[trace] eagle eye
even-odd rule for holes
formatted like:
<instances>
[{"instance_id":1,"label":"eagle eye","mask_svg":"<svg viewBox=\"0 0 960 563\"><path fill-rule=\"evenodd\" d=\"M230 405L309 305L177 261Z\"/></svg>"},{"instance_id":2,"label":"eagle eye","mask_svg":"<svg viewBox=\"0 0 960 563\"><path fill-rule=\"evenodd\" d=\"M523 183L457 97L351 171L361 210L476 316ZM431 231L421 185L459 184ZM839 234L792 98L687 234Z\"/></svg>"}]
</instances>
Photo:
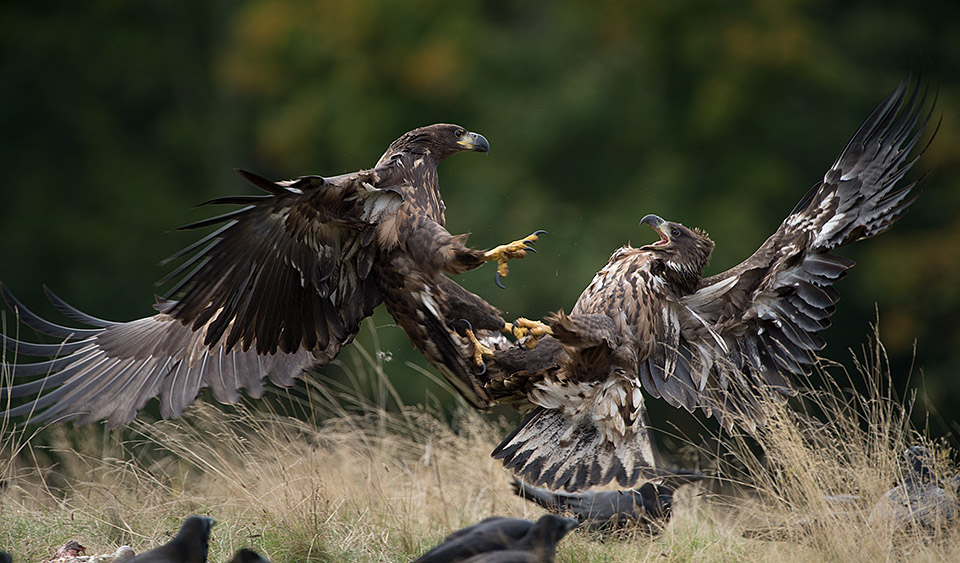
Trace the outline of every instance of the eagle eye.
<instances>
[{"instance_id":1,"label":"eagle eye","mask_svg":"<svg viewBox=\"0 0 960 563\"><path fill-rule=\"evenodd\" d=\"M682 234L681 233L680 229L676 227L672 227L670 232L672 237L678 237Z\"/></svg>"},{"instance_id":2,"label":"eagle eye","mask_svg":"<svg viewBox=\"0 0 960 563\"><path fill-rule=\"evenodd\" d=\"M461 128L459 128L455 130L455 133L454 133L457 138L461 137L465 132L465 130Z\"/></svg>"}]
</instances>

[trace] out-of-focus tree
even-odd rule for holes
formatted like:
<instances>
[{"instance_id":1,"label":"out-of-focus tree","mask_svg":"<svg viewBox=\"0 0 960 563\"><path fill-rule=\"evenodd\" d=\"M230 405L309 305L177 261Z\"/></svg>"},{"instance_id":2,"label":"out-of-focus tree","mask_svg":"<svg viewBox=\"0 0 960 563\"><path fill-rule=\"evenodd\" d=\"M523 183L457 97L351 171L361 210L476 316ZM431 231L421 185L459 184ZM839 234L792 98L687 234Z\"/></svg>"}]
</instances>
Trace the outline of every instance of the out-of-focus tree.
<instances>
[{"instance_id":1,"label":"out-of-focus tree","mask_svg":"<svg viewBox=\"0 0 960 563\"><path fill-rule=\"evenodd\" d=\"M76 305L107 317L128 318L148 313L145 300L162 271L155 263L193 238L164 231L208 213L187 208L210 197L248 190L229 170L239 165L273 177L342 173L371 165L391 140L412 127L440 121L457 122L487 135L493 147L489 157L462 156L443 163L441 174L450 231L472 231L471 243L486 247L545 227L538 254L513 265L506 291L497 290L485 268L458 279L512 315L537 317L572 303L613 249L625 242L643 243L652 236L637 223L649 211L707 229L718 243L711 272L731 266L754 250L825 170L875 103L909 73L923 72L938 96L939 133L911 177L927 172L920 199L893 232L844 251L861 264L838 287L842 297L826 356L841 360L866 337L876 309L897 377L906 377L915 347L929 397L940 410L960 408L960 382L953 376L960 358L960 201L960 44L954 37L960 9L954 2L828 4L811 0L740 3L691 0L667 3L598 1L453 3L436 0L249 0L235 3L99 2L40 7L27 4L0 6L0 160L5 176L0 195L0 277L32 304L41 302L38 286L46 281ZM424 380L398 362L389 371L410 401L423 398ZM413 355L398 328L380 330L380 345L398 360L423 361Z\"/></svg>"}]
</instances>

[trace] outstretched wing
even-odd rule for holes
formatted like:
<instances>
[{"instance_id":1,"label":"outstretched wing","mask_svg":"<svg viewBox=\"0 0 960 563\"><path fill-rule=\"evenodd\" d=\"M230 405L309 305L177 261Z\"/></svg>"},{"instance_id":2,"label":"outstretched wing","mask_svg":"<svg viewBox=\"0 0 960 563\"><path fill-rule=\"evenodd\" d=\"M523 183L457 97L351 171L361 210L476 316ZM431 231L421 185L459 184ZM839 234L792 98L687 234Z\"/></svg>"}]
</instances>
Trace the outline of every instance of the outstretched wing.
<instances>
[{"instance_id":1,"label":"outstretched wing","mask_svg":"<svg viewBox=\"0 0 960 563\"><path fill-rule=\"evenodd\" d=\"M46 362L29 364L3 363L3 369L13 377L13 385L0 391L0 398L37 397L11 410L11 416L31 415L30 422L76 419L79 424L106 418L111 426L131 421L148 400L159 395L163 417L178 417L204 387L211 387L216 399L235 403L241 387L254 397L263 393L262 378L288 387L304 368L328 362L357 333L360 323L381 300L369 273L377 252L378 233L402 202L398 173L389 166L333 178L308 177L275 183L246 172L241 174L270 195L221 198L208 203L245 203L241 209L185 227L224 226L173 257L188 259L166 279L182 278L167 298L157 303L158 315L123 323L100 320L76 310L49 292L48 297L68 318L96 328L76 329L55 325L32 314L4 288L6 303L28 327L61 340L60 344L38 345L3 336L4 346L16 354L53 358Z\"/></svg>"},{"instance_id":2,"label":"outstretched wing","mask_svg":"<svg viewBox=\"0 0 960 563\"><path fill-rule=\"evenodd\" d=\"M11 378L13 385L0 389L0 399L30 398L25 402L6 411L9 417L29 416L29 423L73 420L82 425L106 418L110 427L130 422L151 398L159 396L161 414L166 418L178 417L204 387L210 387L216 400L227 403L238 401L240 388L253 397L262 396L264 376L279 386L290 386L301 372L317 362L312 352L303 349L291 354L258 355L255 351L226 350L223 341L209 347L203 344L206 330L193 331L165 313L128 322L119 323L94 318L71 307L45 288L50 301L69 318L94 328L77 328L61 326L40 318L16 300L6 287L2 287L4 301L25 326L61 341L55 344L38 344L19 341L9 336L2 336L6 360L15 360L20 356L50 357L48 361L33 363L3 363L4 384ZM168 307L169 303L160 302L158 309Z\"/></svg>"},{"instance_id":3,"label":"outstretched wing","mask_svg":"<svg viewBox=\"0 0 960 563\"><path fill-rule=\"evenodd\" d=\"M794 394L790 375L801 375L815 360L815 352L826 345L818 333L827 327L839 296L832 286L854 264L851 260L828 253L833 248L879 234L890 227L916 198L911 192L916 182L898 189L897 184L919 156L910 156L933 112L926 109L926 93L903 84L882 101L854 135L822 181L811 189L774 233L752 256L732 269L702 281L697 291L663 309L655 352L639 368L646 390L688 410L701 406L729 427L735 417L749 424L762 418L762 398L768 395L784 397Z\"/></svg>"},{"instance_id":4,"label":"outstretched wing","mask_svg":"<svg viewBox=\"0 0 960 563\"><path fill-rule=\"evenodd\" d=\"M196 269L184 276L169 295L176 300L168 313L196 331L207 326L204 344L211 346L224 337L227 351L238 345L245 351L253 346L258 353L293 352L301 348L336 354L339 345L349 340L380 300L370 273L376 252L373 246L377 235L376 225L396 211L402 201L393 166L327 179L314 176L287 182L271 182L245 171L240 174L272 195L222 198L207 203L250 203L242 209L183 227L190 229L225 223L224 227L210 235L213 239L166 278L171 280L195 265ZM180 258L199 247L195 245L173 257Z\"/></svg>"}]
</instances>

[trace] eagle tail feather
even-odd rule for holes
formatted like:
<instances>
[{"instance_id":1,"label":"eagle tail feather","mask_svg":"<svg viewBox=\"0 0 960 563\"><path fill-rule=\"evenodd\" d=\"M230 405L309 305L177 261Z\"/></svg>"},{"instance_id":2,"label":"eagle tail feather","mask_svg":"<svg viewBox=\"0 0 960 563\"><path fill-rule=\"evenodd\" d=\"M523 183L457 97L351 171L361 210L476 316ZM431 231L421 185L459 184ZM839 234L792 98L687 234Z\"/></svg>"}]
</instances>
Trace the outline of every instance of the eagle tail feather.
<instances>
[{"instance_id":1,"label":"eagle tail feather","mask_svg":"<svg viewBox=\"0 0 960 563\"><path fill-rule=\"evenodd\" d=\"M591 422L577 422L569 420L559 411L538 407L494 449L492 456L526 482L556 490L562 489L572 493L616 481L620 486L631 487L642 478L656 478L658 461L650 427L645 424L629 438L612 442Z\"/></svg>"}]
</instances>

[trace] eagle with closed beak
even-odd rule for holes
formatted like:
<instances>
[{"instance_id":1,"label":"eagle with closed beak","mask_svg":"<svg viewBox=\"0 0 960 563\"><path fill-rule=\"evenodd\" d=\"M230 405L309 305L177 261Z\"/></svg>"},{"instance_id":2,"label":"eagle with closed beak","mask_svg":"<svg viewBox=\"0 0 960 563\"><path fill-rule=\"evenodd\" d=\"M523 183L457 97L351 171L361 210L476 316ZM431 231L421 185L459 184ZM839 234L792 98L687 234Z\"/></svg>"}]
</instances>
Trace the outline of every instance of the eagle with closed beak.
<instances>
[{"instance_id":1,"label":"eagle with closed beak","mask_svg":"<svg viewBox=\"0 0 960 563\"><path fill-rule=\"evenodd\" d=\"M498 261L497 282L507 273L506 261L526 255L539 233L485 252L466 246L466 236L447 232L436 166L446 158L463 151L488 152L489 144L483 136L452 124L437 124L412 130L393 142L373 168L333 177L308 176L276 183L242 170L239 174L268 194L219 198L206 203L243 205L240 209L181 228L221 227L171 258L184 260L164 281L180 280L164 299L158 299L155 315L127 322L111 322L82 313L45 289L50 300L67 317L91 328L63 327L36 316L3 287L3 296L10 309L29 327L60 340L57 344L36 344L1 335L4 346L14 354L52 358L42 362L1 364L13 383L0 390L0 398L28 398L8 411L10 416L28 415L30 422L72 420L79 424L105 419L111 427L130 422L151 398L158 397L163 418L178 417L206 386L219 402L238 402L240 388L255 398L263 395L265 377L278 386L290 386L303 370L330 362L356 335L362 322L382 301L414 345L475 407L487 407L493 399L476 378L467 326L494 334L508 326L495 308L446 277L476 268L487 261Z\"/></svg>"},{"instance_id":2,"label":"eagle with closed beak","mask_svg":"<svg viewBox=\"0 0 960 563\"><path fill-rule=\"evenodd\" d=\"M657 453L641 390L687 411L701 409L728 430L735 423L749 430L764 419L765 405L794 395L793 377L806 373L825 343L818 333L828 327L839 296L833 285L854 263L829 251L876 235L891 227L914 200L913 184L896 186L919 156L910 156L932 114L919 87L910 92L905 82L883 100L856 132L822 180L805 195L776 231L748 259L723 273L701 278L715 244L704 232L648 214L640 222L654 228L660 239L637 249L629 245L616 250L580 296L570 313L558 312L547 319L553 332L530 349L520 346L486 352L490 392L503 401L521 400L535 408L492 454L508 468L532 484L575 492L616 480L621 486L633 486L639 479L659 477Z\"/></svg>"}]
</instances>

